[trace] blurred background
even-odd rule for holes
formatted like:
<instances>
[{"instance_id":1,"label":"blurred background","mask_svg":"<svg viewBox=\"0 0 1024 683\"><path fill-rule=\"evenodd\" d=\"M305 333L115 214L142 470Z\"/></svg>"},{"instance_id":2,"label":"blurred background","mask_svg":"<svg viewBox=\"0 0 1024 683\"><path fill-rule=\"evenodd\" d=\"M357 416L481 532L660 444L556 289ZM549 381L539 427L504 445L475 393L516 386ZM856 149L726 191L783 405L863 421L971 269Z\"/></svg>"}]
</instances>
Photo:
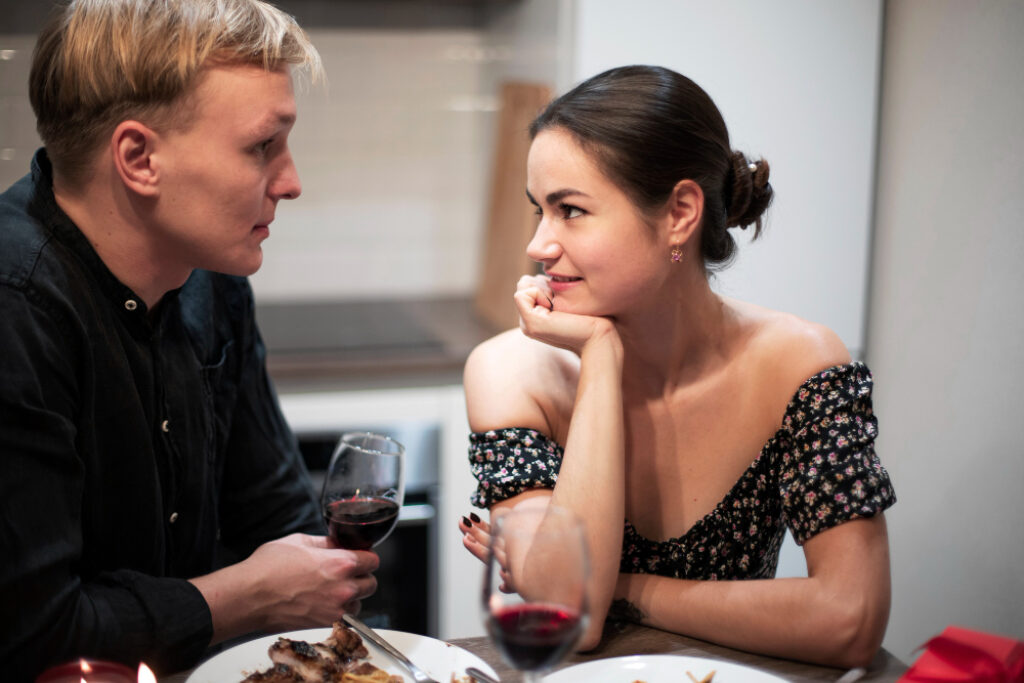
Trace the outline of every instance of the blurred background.
<instances>
[{"instance_id":1,"label":"blurred background","mask_svg":"<svg viewBox=\"0 0 1024 683\"><path fill-rule=\"evenodd\" d=\"M521 252L529 231L522 191L525 126L539 102L606 68L629 63L658 63L690 76L707 90L725 115L735 148L770 161L776 198L763 239L741 246L739 259L714 280L717 290L830 325L874 372L879 454L893 478L899 501L889 512L894 603L885 647L909 663L917 647L952 623L1024 639L1024 447L1020 339L1024 337L1024 231L1024 132L1024 3L1014 0L966 3L955 0L729 0L717 3L672 0L284 0L277 3L305 26L324 59L329 83L302 87L292 149L303 183L303 197L280 206L261 270L252 278L273 375L314 470L342 430L369 427L392 432L407 444L415 473L401 534L387 541L396 589L380 599L378 623L448 638L482 634L477 605L480 568L462 549L455 521L471 508L460 368L471 346L509 323L515 274L527 267ZM0 0L0 187L24 175L38 142L25 85L35 36L50 4ZM780 575L804 572L799 550L787 543Z\"/></svg>"}]
</instances>

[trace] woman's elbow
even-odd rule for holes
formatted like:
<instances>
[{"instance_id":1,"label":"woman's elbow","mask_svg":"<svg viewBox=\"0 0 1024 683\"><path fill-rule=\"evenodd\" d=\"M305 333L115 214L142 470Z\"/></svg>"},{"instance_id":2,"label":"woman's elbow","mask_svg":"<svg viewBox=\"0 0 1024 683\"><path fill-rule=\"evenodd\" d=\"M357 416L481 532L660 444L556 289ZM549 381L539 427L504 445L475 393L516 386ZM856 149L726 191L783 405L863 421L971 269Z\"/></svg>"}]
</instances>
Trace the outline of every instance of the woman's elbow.
<instances>
[{"instance_id":1,"label":"woman's elbow","mask_svg":"<svg viewBox=\"0 0 1024 683\"><path fill-rule=\"evenodd\" d=\"M596 626L592 623L585 631L576 649L580 652L587 652L596 649L600 644L602 637L603 625Z\"/></svg>"},{"instance_id":2,"label":"woman's elbow","mask_svg":"<svg viewBox=\"0 0 1024 683\"><path fill-rule=\"evenodd\" d=\"M889 604L888 595L883 599L865 597L861 599L838 601L834 626L830 631L829 641L826 647L829 654L827 663L842 668L867 667L871 664L881 646L887 624L889 612Z\"/></svg>"},{"instance_id":3,"label":"woman's elbow","mask_svg":"<svg viewBox=\"0 0 1024 683\"><path fill-rule=\"evenodd\" d=\"M608 613L607 608L603 609L598 609L592 608L587 618L587 622L584 631L575 649L579 652L587 652L595 649L600 645L603 635L604 626Z\"/></svg>"},{"instance_id":4,"label":"woman's elbow","mask_svg":"<svg viewBox=\"0 0 1024 683\"><path fill-rule=\"evenodd\" d=\"M847 669L861 667L867 669L874 659L881 645L881 640L875 640L868 638L856 638L844 644L834 652L834 656L824 663L839 668Z\"/></svg>"}]
</instances>

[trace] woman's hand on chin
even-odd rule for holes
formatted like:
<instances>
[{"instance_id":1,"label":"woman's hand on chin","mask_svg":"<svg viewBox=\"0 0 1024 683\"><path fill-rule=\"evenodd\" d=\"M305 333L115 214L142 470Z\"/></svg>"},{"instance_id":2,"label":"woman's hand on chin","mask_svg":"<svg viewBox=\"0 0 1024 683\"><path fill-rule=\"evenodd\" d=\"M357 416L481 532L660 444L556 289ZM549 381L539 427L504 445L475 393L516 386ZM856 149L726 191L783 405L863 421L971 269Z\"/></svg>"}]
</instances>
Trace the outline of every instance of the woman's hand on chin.
<instances>
[{"instance_id":1,"label":"woman's hand on chin","mask_svg":"<svg viewBox=\"0 0 1024 683\"><path fill-rule=\"evenodd\" d=\"M617 332L611 320L603 317L560 312L554 310L554 295L550 287L550 278L542 275L520 277L514 298L519 314L521 331L528 337L582 355L583 350L588 344L601 340L610 340L620 346Z\"/></svg>"}]
</instances>

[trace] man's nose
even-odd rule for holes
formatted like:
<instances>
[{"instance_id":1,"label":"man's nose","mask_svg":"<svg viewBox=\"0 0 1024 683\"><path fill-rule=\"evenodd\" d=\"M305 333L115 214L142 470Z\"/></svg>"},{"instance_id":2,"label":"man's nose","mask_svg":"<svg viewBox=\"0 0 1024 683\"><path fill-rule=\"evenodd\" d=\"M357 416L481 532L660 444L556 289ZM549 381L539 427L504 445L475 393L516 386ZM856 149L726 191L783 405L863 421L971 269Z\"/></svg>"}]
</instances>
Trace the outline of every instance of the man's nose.
<instances>
[{"instance_id":1,"label":"man's nose","mask_svg":"<svg viewBox=\"0 0 1024 683\"><path fill-rule=\"evenodd\" d=\"M289 152L282 161L282 165L279 171L273 179L270 187L269 192L274 199L294 199L300 197L302 189L297 170Z\"/></svg>"}]
</instances>

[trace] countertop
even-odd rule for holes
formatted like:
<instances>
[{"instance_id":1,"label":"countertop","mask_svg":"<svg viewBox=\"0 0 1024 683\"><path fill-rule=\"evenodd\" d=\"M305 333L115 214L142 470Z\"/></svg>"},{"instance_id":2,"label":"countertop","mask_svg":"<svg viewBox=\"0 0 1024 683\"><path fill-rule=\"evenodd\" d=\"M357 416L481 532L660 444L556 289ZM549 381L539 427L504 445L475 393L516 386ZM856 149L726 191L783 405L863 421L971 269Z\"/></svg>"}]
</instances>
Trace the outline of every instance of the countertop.
<instances>
[{"instance_id":1,"label":"countertop","mask_svg":"<svg viewBox=\"0 0 1024 683\"><path fill-rule=\"evenodd\" d=\"M474 313L472 298L464 297L306 302L256 303L257 318L267 350L268 371L280 393L327 390L410 387L461 383L462 368L469 353L477 344L498 332Z\"/></svg>"}]
</instances>

